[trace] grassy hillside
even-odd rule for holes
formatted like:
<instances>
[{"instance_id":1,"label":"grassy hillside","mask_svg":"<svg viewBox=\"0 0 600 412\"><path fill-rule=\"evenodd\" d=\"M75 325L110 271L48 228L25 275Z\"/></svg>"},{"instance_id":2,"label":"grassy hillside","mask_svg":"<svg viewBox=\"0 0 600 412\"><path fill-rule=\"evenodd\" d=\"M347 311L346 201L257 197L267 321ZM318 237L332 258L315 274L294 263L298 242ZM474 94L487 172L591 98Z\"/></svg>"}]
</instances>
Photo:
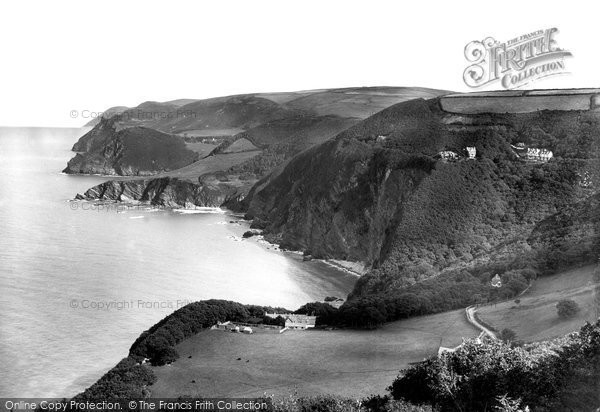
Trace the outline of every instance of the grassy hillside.
<instances>
[{"instance_id":1,"label":"grassy hillside","mask_svg":"<svg viewBox=\"0 0 600 412\"><path fill-rule=\"evenodd\" d=\"M485 322L499 331L506 328L516 331L517 338L526 341L536 341L552 339L565 335L577 329L587 321L594 322L600 315L600 282L595 273L598 269L596 265L592 265L567 271L546 277L539 278L525 294L519 297L520 302L509 301L491 305L483 306L477 309L478 316ZM562 319L557 316L556 304L563 299L571 299L578 303L582 310L570 319Z\"/></svg>"},{"instance_id":2,"label":"grassy hillside","mask_svg":"<svg viewBox=\"0 0 600 412\"><path fill-rule=\"evenodd\" d=\"M252 94L220 97L202 100L183 99L167 102L146 102L103 120L74 144L73 150L82 153L71 161L67 170L76 173L127 174L155 174L159 177L172 176L197 182L200 176L205 181L234 182L234 187L249 189L257 180L301 151L327 140L357 123L361 119L390 104L425 95L438 95L444 92L430 89L377 87ZM105 160L105 154L112 156L115 134L138 126L182 137L189 149L200 154L196 162L190 162L186 151L180 153L184 156L177 161L170 157L167 165L154 163L112 168L112 159ZM207 153L205 144L219 146L212 152ZM138 155L132 153L132 157L148 158L143 149ZM179 169L173 170L173 164L181 165ZM177 153L169 148L164 148L172 154ZM153 148L158 143L156 139L151 144Z\"/></svg>"},{"instance_id":3,"label":"grassy hillside","mask_svg":"<svg viewBox=\"0 0 600 412\"><path fill-rule=\"evenodd\" d=\"M463 337L475 336L478 332L465 321L463 310L391 323L374 332L343 330L314 330L303 332L291 331L280 334L276 331L256 329L256 333L250 336L219 331L203 331L177 345L176 349L181 358L169 366L152 367L158 381L148 388L154 397L207 396L249 397L261 395L265 392L281 397L289 396L295 389L301 396L332 393L343 396L362 397L377 393L382 394L401 369L436 353L441 340L450 347L461 343Z\"/></svg>"},{"instance_id":4,"label":"grassy hillside","mask_svg":"<svg viewBox=\"0 0 600 412\"><path fill-rule=\"evenodd\" d=\"M361 411L386 410L426 411L483 410L504 404L544 411L583 410L600 405L597 388L599 374L600 322L585 325L577 332L552 340L522 346L469 338L478 332L466 322L463 310L393 322L376 331L328 330L288 331L282 334L275 330L254 327L255 332L250 335L207 329L219 321L248 322L260 321L266 311L287 311L282 308L270 308L218 300L209 300L189 304L163 319L141 335L133 344L127 357L89 388L74 398L80 401L98 399L111 400L120 398L161 397L194 399L216 397L273 397L278 410L348 410L341 406L351 398L356 406L364 398ZM459 350L437 355L438 345L453 346L462 343ZM404 402L401 409L394 409L394 400ZM308 394L312 399L302 399Z\"/></svg>"},{"instance_id":5,"label":"grassy hillside","mask_svg":"<svg viewBox=\"0 0 600 412\"><path fill-rule=\"evenodd\" d=\"M293 108L312 111L318 115L333 115L337 116L363 119L372 115L383 109L400 102L419 98L426 99L432 98L450 92L439 90L414 87L359 87L355 88L330 89L314 92L288 101L287 105Z\"/></svg>"},{"instance_id":6,"label":"grassy hillside","mask_svg":"<svg viewBox=\"0 0 600 412\"><path fill-rule=\"evenodd\" d=\"M384 110L341 133L334 139L301 153L255 186L245 201L248 216L256 218L255 226L265 228L267 237L285 247L304 251L314 256L364 261L374 268L358 282L347 307L359 303L359 311L371 306L370 295L383 306L372 312L378 321L454 308L474 302L513 296L536 276L554 273L558 268L553 259L568 265L585 263L597 257L598 225L584 216L574 222L571 252L563 253L566 246L531 235L544 228L544 221L560 211L568 214L574 206L594 196L599 184L599 144L595 137L600 131L600 117L597 112L582 111L499 114L454 115L441 111L438 99L403 102ZM529 162L519 158L511 145L521 144L553 150L555 157L548 163ZM454 150L462 159L456 162L444 162L436 156L441 150ZM497 291L489 285L490 278L497 273L503 276L506 286ZM477 159L466 160L466 146L476 147ZM574 253L572 260L564 260L569 253ZM421 301L415 307L413 296Z\"/></svg>"}]
</instances>

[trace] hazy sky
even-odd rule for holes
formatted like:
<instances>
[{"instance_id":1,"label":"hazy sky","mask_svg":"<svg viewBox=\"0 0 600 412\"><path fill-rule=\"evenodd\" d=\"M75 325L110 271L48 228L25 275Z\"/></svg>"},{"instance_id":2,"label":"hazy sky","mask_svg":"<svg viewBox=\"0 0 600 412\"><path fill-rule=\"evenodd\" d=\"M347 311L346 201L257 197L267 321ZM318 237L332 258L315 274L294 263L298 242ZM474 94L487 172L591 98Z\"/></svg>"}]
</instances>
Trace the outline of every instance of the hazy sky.
<instances>
[{"instance_id":1,"label":"hazy sky","mask_svg":"<svg viewBox=\"0 0 600 412\"><path fill-rule=\"evenodd\" d=\"M570 50L574 56L566 62L570 74L535 83L536 88L598 86L597 7L590 1L422 1L256 1L252 0L234 1L20 1L2 1L0 8L0 125L80 126L90 119L71 118L70 111L101 111L116 105L134 106L146 100L164 101L180 98L200 98L239 93L372 85L415 86L468 91L461 78L467 63L462 52L468 42L490 36L502 41L540 29L556 27L561 31L556 38L560 47Z\"/></svg>"}]
</instances>

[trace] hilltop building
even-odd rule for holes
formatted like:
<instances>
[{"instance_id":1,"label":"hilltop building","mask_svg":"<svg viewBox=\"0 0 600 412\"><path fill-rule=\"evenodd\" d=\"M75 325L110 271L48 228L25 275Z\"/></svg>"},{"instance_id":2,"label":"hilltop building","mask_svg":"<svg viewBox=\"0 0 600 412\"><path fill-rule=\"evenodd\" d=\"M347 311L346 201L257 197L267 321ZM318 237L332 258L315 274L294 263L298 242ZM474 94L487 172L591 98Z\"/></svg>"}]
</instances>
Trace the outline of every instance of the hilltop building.
<instances>
[{"instance_id":1,"label":"hilltop building","mask_svg":"<svg viewBox=\"0 0 600 412\"><path fill-rule=\"evenodd\" d=\"M492 278L491 282L491 286L494 287L498 288L502 286L502 281L499 275L497 274Z\"/></svg>"},{"instance_id":2,"label":"hilltop building","mask_svg":"<svg viewBox=\"0 0 600 412\"><path fill-rule=\"evenodd\" d=\"M438 153L438 156L443 160L450 161L454 161L459 159L459 155L452 151L446 150Z\"/></svg>"},{"instance_id":3,"label":"hilltop building","mask_svg":"<svg viewBox=\"0 0 600 412\"><path fill-rule=\"evenodd\" d=\"M466 147L466 150L468 154L468 158L471 159L475 159L476 157L476 147Z\"/></svg>"},{"instance_id":4,"label":"hilltop building","mask_svg":"<svg viewBox=\"0 0 600 412\"><path fill-rule=\"evenodd\" d=\"M545 162L549 161L553 156L553 152L546 149L532 148L527 148L526 159L531 160Z\"/></svg>"},{"instance_id":5,"label":"hilltop building","mask_svg":"<svg viewBox=\"0 0 600 412\"><path fill-rule=\"evenodd\" d=\"M536 148L528 147L522 142L520 142L515 145L510 145L515 151L518 156L527 160L541 162L546 162L553 158L553 152L549 150L542 148Z\"/></svg>"}]
</instances>

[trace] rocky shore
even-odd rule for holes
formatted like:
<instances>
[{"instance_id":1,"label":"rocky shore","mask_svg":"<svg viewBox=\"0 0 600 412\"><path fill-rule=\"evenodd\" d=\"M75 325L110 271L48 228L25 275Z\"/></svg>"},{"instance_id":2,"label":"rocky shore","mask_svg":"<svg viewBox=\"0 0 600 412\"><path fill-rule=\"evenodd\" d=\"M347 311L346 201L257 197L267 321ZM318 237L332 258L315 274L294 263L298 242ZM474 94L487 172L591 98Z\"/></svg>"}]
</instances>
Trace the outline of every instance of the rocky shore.
<instances>
[{"instance_id":1,"label":"rocky shore","mask_svg":"<svg viewBox=\"0 0 600 412\"><path fill-rule=\"evenodd\" d=\"M122 181L111 180L92 187L82 194L77 194L74 200L99 201L111 201L131 203L146 203L152 205L176 208L205 207L218 207L225 206L229 203L238 201L244 194L230 186L220 185L198 184L175 178L165 177L153 179Z\"/></svg>"}]
</instances>

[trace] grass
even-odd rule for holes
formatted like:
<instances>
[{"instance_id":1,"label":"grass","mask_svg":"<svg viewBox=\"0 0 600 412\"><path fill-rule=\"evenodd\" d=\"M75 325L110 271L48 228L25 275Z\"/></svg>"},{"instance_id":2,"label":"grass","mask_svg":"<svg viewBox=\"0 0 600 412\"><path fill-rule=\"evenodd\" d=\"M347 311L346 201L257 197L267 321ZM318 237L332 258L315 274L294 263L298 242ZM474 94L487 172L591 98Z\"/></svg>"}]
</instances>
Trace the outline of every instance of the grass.
<instances>
[{"instance_id":1,"label":"grass","mask_svg":"<svg viewBox=\"0 0 600 412\"><path fill-rule=\"evenodd\" d=\"M188 149L193 151L199 154L201 158L206 156L217 146L216 144L212 144L197 142L192 143L186 142L185 144Z\"/></svg>"},{"instance_id":2,"label":"grass","mask_svg":"<svg viewBox=\"0 0 600 412\"><path fill-rule=\"evenodd\" d=\"M330 89L309 94L287 102L288 107L311 110L319 115L335 115L345 117L351 117L363 119L389 106L408 100L420 98L429 99L448 92L433 89L405 87L358 87L360 88Z\"/></svg>"},{"instance_id":3,"label":"grass","mask_svg":"<svg viewBox=\"0 0 600 412\"><path fill-rule=\"evenodd\" d=\"M556 275L540 278L534 282L533 286L520 298L520 304L510 301L480 308L476 311L482 320L499 331L505 328L514 329L518 338L527 341L540 341L564 335L577 330L587 321L593 321L598 318L597 290L598 284L594 279L594 272L597 267L593 265L567 271ZM560 299L572 299L579 304L581 311L575 317L565 320L559 318L555 307Z\"/></svg>"},{"instance_id":4,"label":"grass","mask_svg":"<svg viewBox=\"0 0 600 412\"><path fill-rule=\"evenodd\" d=\"M486 95L478 95L475 97L469 95L441 98L442 109L446 112L467 114L480 113L520 113L533 112L541 110L589 110L591 93L587 94L555 95L533 95L525 97L515 96L507 96L503 94L498 94L490 93Z\"/></svg>"},{"instance_id":5,"label":"grass","mask_svg":"<svg viewBox=\"0 0 600 412\"><path fill-rule=\"evenodd\" d=\"M228 168L242 163L263 152L259 150L257 151L221 154L210 156L199 160L187 166L174 170L153 175L149 178L174 177L184 180L187 180L196 183L198 182L198 177L202 175L228 169ZM137 176L111 176L111 180L128 181L141 179Z\"/></svg>"},{"instance_id":6,"label":"grass","mask_svg":"<svg viewBox=\"0 0 600 412\"><path fill-rule=\"evenodd\" d=\"M285 397L296 391L301 395L312 395L328 393L351 397L360 397L376 393L383 394L402 368L437 353L440 343L444 346L455 346L461 343L463 337L474 337L478 333L465 319L464 310L450 312L394 322L374 331L330 330L289 331L282 334L275 332L260 332L250 335L208 330L200 333L176 346L181 358L171 365L153 368L159 380L150 388L153 397L175 397L183 395L243 397L261 395L266 392L277 397Z\"/></svg>"}]
</instances>

